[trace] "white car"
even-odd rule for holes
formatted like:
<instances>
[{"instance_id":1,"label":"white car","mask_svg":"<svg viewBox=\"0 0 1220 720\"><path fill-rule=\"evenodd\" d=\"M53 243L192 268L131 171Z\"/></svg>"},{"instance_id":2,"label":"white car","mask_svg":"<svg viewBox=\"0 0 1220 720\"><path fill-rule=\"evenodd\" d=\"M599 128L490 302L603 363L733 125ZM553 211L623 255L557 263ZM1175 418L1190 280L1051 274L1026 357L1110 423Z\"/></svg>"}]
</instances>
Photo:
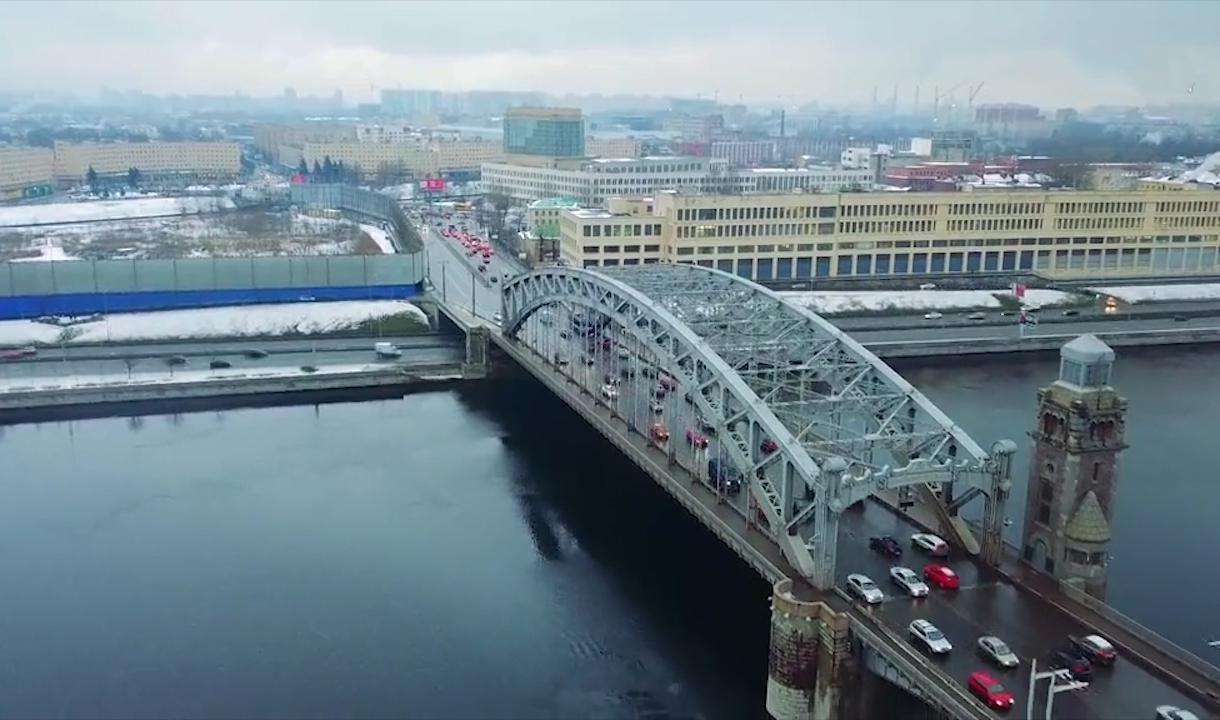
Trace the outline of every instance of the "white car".
<instances>
[{"instance_id":1,"label":"white car","mask_svg":"<svg viewBox=\"0 0 1220 720\"><path fill-rule=\"evenodd\" d=\"M943 314L937 311L932 311L924 314L924 319L931 320L935 320L943 318Z\"/></svg>"},{"instance_id":2,"label":"white car","mask_svg":"<svg viewBox=\"0 0 1220 720\"><path fill-rule=\"evenodd\" d=\"M925 597L929 594L929 588L922 580L918 574L909 568L899 566L895 566L890 568L890 576L892 581L901 587L912 597L918 598Z\"/></svg>"},{"instance_id":3,"label":"white car","mask_svg":"<svg viewBox=\"0 0 1220 720\"><path fill-rule=\"evenodd\" d=\"M871 579L864 575L860 574L852 574L847 577L846 583L849 590L869 604L876 604L880 603L885 599L883 593L880 589Z\"/></svg>"},{"instance_id":4,"label":"white car","mask_svg":"<svg viewBox=\"0 0 1220 720\"><path fill-rule=\"evenodd\" d=\"M919 286L919 290L931 290L936 288L936 284L932 283L924 283Z\"/></svg>"},{"instance_id":5,"label":"white car","mask_svg":"<svg viewBox=\"0 0 1220 720\"><path fill-rule=\"evenodd\" d=\"M609 384L601 386L601 395L608 400L612 400L619 397L619 392L617 388Z\"/></svg>"},{"instance_id":6,"label":"white car","mask_svg":"<svg viewBox=\"0 0 1220 720\"><path fill-rule=\"evenodd\" d=\"M916 533L911 535L910 539L913 546L926 552L936 557L946 557L948 554L948 544L942 539L934 534L926 533Z\"/></svg>"},{"instance_id":7,"label":"white car","mask_svg":"<svg viewBox=\"0 0 1220 720\"><path fill-rule=\"evenodd\" d=\"M1169 705L1164 705L1156 707L1156 720L1199 720L1198 716L1193 712Z\"/></svg>"},{"instance_id":8,"label":"white car","mask_svg":"<svg viewBox=\"0 0 1220 720\"><path fill-rule=\"evenodd\" d=\"M499 312L493 313L492 320L498 325L502 325L503 321L503 315Z\"/></svg>"},{"instance_id":9,"label":"white car","mask_svg":"<svg viewBox=\"0 0 1220 720\"><path fill-rule=\"evenodd\" d=\"M1019 659L1003 641L994 636L982 636L976 641L979 652L999 666L1006 669L1017 667L1019 663Z\"/></svg>"},{"instance_id":10,"label":"white car","mask_svg":"<svg viewBox=\"0 0 1220 720\"><path fill-rule=\"evenodd\" d=\"M918 619L911 622L909 626L909 632L912 637L927 647L930 652L937 654L944 654L952 651L952 646L943 633L927 620Z\"/></svg>"}]
</instances>

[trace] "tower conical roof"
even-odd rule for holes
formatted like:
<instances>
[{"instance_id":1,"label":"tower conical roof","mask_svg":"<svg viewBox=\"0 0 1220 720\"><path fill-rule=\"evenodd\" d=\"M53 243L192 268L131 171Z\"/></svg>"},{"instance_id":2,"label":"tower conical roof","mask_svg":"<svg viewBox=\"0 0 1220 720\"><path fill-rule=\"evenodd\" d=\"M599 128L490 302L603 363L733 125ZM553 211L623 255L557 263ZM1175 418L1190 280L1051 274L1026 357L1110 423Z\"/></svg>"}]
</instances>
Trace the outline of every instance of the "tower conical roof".
<instances>
[{"instance_id":1,"label":"tower conical roof","mask_svg":"<svg viewBox=\"0 0 1220 720\"><path fill-rule=\"evenodd\" d=\"M1093 491L1089 491L1081 500L1075 511L1065 527L1064 532L1065 537L1081 542L1094 543L1107 543L1111 538L1110 527L1099 502Z\"/></svg>"}]
</instances>

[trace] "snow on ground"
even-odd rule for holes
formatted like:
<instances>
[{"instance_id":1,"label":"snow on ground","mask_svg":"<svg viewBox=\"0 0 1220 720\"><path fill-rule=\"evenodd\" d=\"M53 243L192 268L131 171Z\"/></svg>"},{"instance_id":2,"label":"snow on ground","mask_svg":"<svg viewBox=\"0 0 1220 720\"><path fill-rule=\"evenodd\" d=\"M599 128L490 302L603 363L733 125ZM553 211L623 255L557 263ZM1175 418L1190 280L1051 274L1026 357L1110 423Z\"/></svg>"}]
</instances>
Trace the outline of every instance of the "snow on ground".
<instances>
[{"instance_id":1,"label":"snow on ground","mask_svg":"<svg viewBox=\"0 0 1220 720\"><path fill-rule=\"evenodd\" d=\"M97 321L69 326L61 339L61 328L27 320L0 321L0 345L56 344L66 339L67 343L237 337L255 337L293 334L310 335L344 330L368 321L407 313L426 325L427 318L424 312L410 302L391 300L271 304L114 314Z\"/></svg>"},{"instance_id":2,"label":"snow on ground","mask_svg":"<svg viewBox=\"0 0 1220 720\"><path fill-rule=\"evenodd\" d=\"M47 238L34 247L40 251L40 256L30 257L13 258L12 262L48 261L65 261L78 259L76 256L70 255L64 251L63 247L59 243Z\"/></svg>"},{"instance_id":3,"label":"snow on ground","mask_svg":"<svg viewBox=\"0 0 1220 720\"><path fill-rule=\"evenodd\" d=\"M1173 285L1123 286L1094 287L1088 288L1095 292L1116 297L1126 302L1133 303L1152 301L1211 300L1220 299L1220 284L1177 284Z\"/></svg>"},{"instance_id":4,"label":"snow on ground","mask_svg":"<svg viewBox=\"0 0 1220 720\"><path fill-rule=\"evenodd\" d=\"M62 203L0 207L0 227L6 227L148 217L209 212L221 208L230 209L235 207L230 199L213 197L177 197L109 200L73 203Z\"/></svg>"},{"instance_id":5,"label":"snow on ground","mask_svg":"<svg viewBox=\"0 0 1220 720\"><path fill-rule=\"evenodd\" d=\"M361 224L360 227L362 231L369 235L381 250L382 254L394 254L395 251L387 233L379 227L368 224Z\"/></svg>"},{"instance_id":6,"label":"snow on ground","mask_svg":"<svg viewBox=\"0 0 1220 720\"><path fill-rule=\"evenodd\" d=\"M0 392L23 392L67 388L174 384L208 382L246 378L271 378L301 376L306 374L297 366L286 367L267 366L254 370L247 368L211 369L172 368L168 365L156 370L135 368L130 379L124 374L81 374L64 377L35 379L18 377L0 379ZM319 366L311 375L319 375L385 371L393 365L381 364L338 364Z\"/></svg>"},{"instance_id":7,"label":"snow on ground","mask_svg":"<svg viewBox=\"0 0 1220 720\"><path fill-rule=\"evenodd\" d=\"M1011 294L1006 290L907 290L903 291L818 291L780 292L787 298L818 313L826 314L894 310L915 310L985 308L1001 308L1001 301L996 297ZM1023 300L1024 306L1033 307L1070 302L1076 299L1075 295L1059 291L1028 289Z\"/></svg>"}]
</instances>

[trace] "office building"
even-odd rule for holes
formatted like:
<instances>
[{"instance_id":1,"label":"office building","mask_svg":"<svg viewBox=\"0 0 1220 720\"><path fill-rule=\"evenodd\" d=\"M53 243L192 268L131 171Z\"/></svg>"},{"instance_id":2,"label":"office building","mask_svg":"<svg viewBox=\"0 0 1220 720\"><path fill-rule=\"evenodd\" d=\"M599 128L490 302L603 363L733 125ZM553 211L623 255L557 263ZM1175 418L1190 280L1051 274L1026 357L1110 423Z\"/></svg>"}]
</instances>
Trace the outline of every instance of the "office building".
<instances>
[{"instance_id":1,"label":"office building","mask_svg":"<svg viewBox=\"0 0 1220 720\"><path fill-rule=\"evenodd\" d=\"M1174 192L1013 191L900 193L766 194L713 195L690 192L659 192L639 210L661 226L660 255L604 249L605 225L615 224L598 212L561 212L561 244L570 263L585 266L681 261L714 267L760 281L840 277L1018 272L1035 272L1055 278L1149 277L1216 273L1220 267L1220 192L1199 189Z\"/></svg>"},{"instance_id":2,"label":"office building","mask_svg":"<svg viewBox=\"0 0 1220 720\"><path fill-rule=\"evenodd\" d=\"M270 162L284 162L280 155L282 146L286 146L300 148L305 142L340 142L357 140L356 128L350 125L342 125L322 123L302 123L293 125L279 124L260 124L255 126L254 131L255 145Z\"/></svg>"},{"instance_id":3,"label":"office building","mask_svg":"<svg viewBox=\"0 0 1220 720\"><path fill-rule=\"evenodd\" d=\"M559 234L560 213L565 210L580 210L580 203L574 198L564 197L541 198L529 204L526 211L526 228L537 237L549 240L557 239Z\"/></svg>"},{"instance_id":4,"label":"office building","mask_svg":"<svg viewBox=\"0 0 1220 720\"><path fill-rule=\"evenodd\" d=\"M503 117L504 153L562 158L567 157L581 157L585 155L584 127L581 111L575 108L510 107Z\"/></svg>"},{"instance_id":5,"label":"office building","mask_svg":"<svg viewBox=\"0 0 1220 720\"><path fill-rule=\"evenodd\" d=\"M502 193L518 200L531 201L554 196L574 197L583 207L600 207L609 197L648 195L660 189L681 188L700 190L740 191L742 180L729 172L726 162L697 157L659 156L638 158L606 158L566 160L544 164L490 163L482 165L482 182L488 191Z\"/></svg>"},{"instance_id":6,"label":"office building","mask_svg":"<svg viewBox=\"0 0 1220 720\"><path fill-rule=\"evenodd\" d=\"M607 138L590 136L585 138L585 156L593 158L635 158L640 156L642 144L639 140L631 137L615 137Z\"/></svg>"},{"instance_id":7,"label":"office building","mask_svg":"<svg viewBox=\"0 0 1220 720\"><path fill-rule=\"evenodd\" d=\"M44 148L19 146L0 146L0 200L9 200L43 196L53 193L54 154L52 150Z\"/></svg>"},{"instance_id":8,"label":"office building","mask_svg":"<svg viewBox=\"0 0 1220 720\"><path fill-rule=\"evenodd\" d=\"M586 208L561 211L560 216L560 255L571 262L586 267L659 263L665 258L662 242L664 224L657 215L651 198L612 198L605 209Z\"/></svg>"},{"instance_id":9,"label":"office building","mask_svg":"<svg viewBox=\"0 0 1220 720\"><path fill-rule=\"evenodd\" d=\"M724 132L724 117L718 113L702 114L674 113L665 119L663 126L666 131L676 133L684 140L695 142L708 142L721 136Z\"/></svg>"},{"instance_id":10,"label":"office building","mask_svg":"<svg viewBox=\"0 0 1220 720\"><path fill-rule=\"evenodd\" d=\"M136 168L145 180L179 178L203 181L223 181L235 179L241 170L241 153L239 144L228 142L152 142L76 143L56 142L54 149L54 177L61 184L83 183L90 167L102 178L125 176L131 168Z\"/></svg>"},{"instance_id":11,"label":"office building","mask_svg":"<svg viewBox=\"0 0 1220 720\"><path fill-rule=\"evenodd\" d=\"M483 163L503 161L504 155L498 143L483 141L415 141L402 143L380 142L304 143L300 155L311 169L315 162L322 164L328 156L332 162L341 162L349 168L358 168L364 178L368 179L380 174L411 175L417 178L447 172L477 170ZM284 148L282 162L292 160L293 156Z\"/></svg>"},{"instance_id":12,"label":"office building","mask_svg":"<svg viewBox=\"0 0 1220 720\"><path fill-rule=\"evenodd\" d=\"M733 141L716 141L709 144L707 153L710 157L724 160L735 166L750 166L761 165L775 161L778 155L775 141L764 140L748 141L735 140Z\"/></svg>"}]
</instances>

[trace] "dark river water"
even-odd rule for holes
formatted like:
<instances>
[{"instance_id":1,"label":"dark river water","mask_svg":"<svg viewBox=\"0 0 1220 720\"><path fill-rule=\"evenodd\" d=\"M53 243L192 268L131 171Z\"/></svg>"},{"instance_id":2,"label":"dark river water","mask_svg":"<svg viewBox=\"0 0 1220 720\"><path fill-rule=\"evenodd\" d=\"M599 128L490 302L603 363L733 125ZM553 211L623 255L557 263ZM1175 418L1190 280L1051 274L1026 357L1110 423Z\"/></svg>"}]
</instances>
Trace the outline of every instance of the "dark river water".
<instances>
[{"instance_id":1,"label":"dark river water","mask_svg":"<svg viewBox=\"0 0 1220 720\"><path fill-rule=\"evenodd\" d=\"M524 380L415 394L401 399L27 424L0 428L0 717L223 717L754 718L763 716L769 587L597 435L540 387ZM1202 655L1220 632L1210 608L1220 588L1213 552L1220 542L1214 437L1220 422L1220 351L1120 355L1114 382L1130 399L1129 448L1123 455L1110 587L1112 603ZM1055 359L902 368L904 373L983 444L1009 436L1023 447L1014 498L1021 499L1035 389L1055 376ZM1010 512L1019 527L1021 509L1015 501Z\"/></svg>"}]
</instances>

